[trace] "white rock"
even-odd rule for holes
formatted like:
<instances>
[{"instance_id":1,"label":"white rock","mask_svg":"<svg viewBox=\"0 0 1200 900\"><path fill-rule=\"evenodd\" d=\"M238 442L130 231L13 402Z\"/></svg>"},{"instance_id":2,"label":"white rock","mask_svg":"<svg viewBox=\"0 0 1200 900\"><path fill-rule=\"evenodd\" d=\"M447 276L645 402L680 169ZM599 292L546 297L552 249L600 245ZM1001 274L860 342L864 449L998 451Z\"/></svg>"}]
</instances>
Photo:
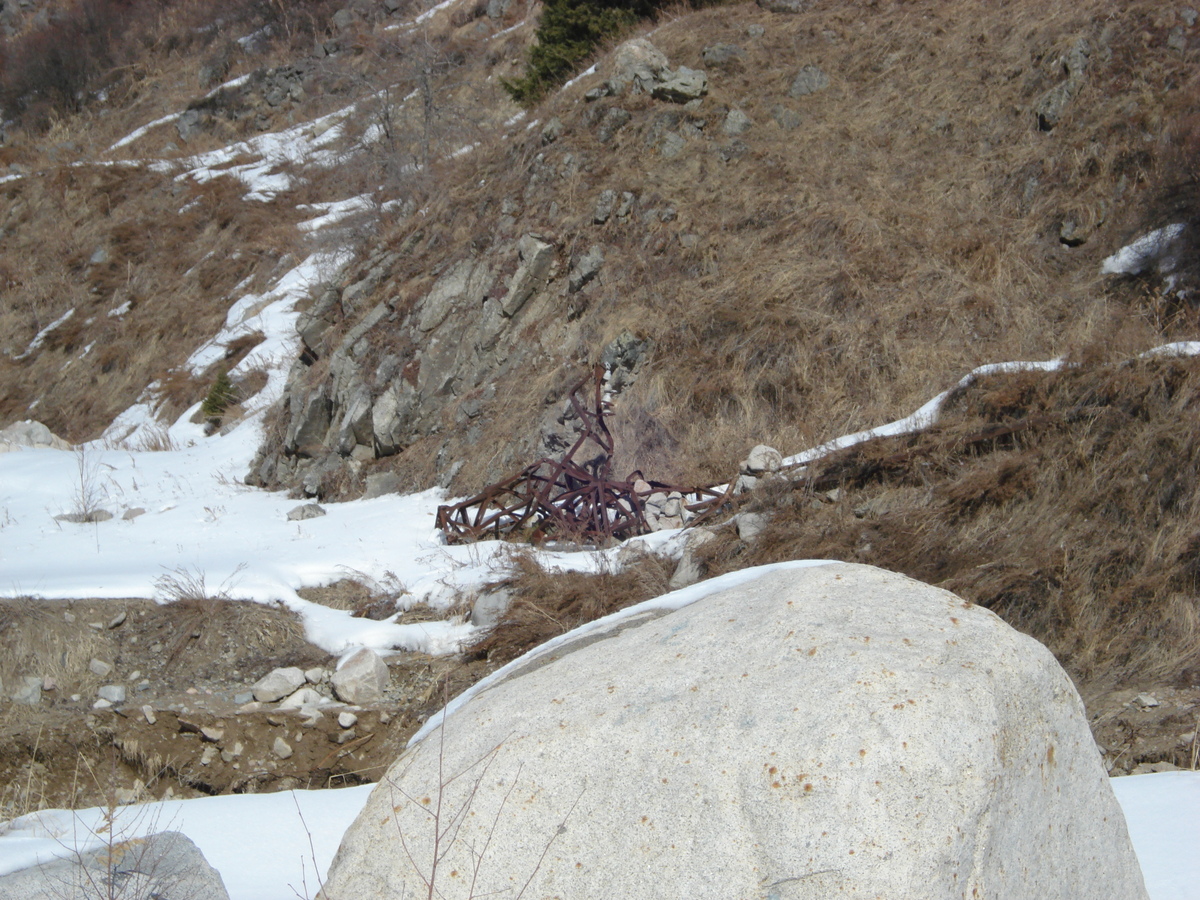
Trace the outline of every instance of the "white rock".
<instances>
[{"instance_id":1,"label":"white rock","mask_svg":"<svg viewBox=\"0 0 1200 900\"><path fill-rule=\"evenodd\" d=\"M156 714L152 706L148 705L144 705L140 708L147 723L151 725L155 724L157 720Z\"/></svg>"},{"instance_id":2,"label":"white rock","mask_svg":"<svg viewBox=\"0 0 1200 900\"><path fill-rule=\"evenodd\" d=\"M113 670L112 664L94 658L90 660L88 667L92 673L101 678L107 677Z\"/></svg>"},{"instance_id":3,"label":"white rock","mask_svg":"<svg viewBox=\"0 0 1200 900\"><path fill-rule=\"evenodd\" d=\"M763 513L745 512L735 517L735 526L740 539L746 542L752 542L770 522L770 517Z\"/></svg>"},{"instance_id":4,"label":"white rock","mask_svg":"<svg viewBox=\"0 0 1200 900\"><path fill-rule=\"evenodd\" d=\"M315 667L305 670L304 674L306 681L311 684L319 684L328 677L328 673L326 669L319 667Z\"/></svg>"},{"instance_id":5,"label":"white rock","mask_svg":"<svg viewBox=\"0 0 1200 900\"><path fill-rule=\"evenodd\" d=\"M297 667L276 668L252 686L252 690L255 699L261 702L273 702L291 694L298 688L305 684L305 674Z\"/></svg>"},{"instance_id":6,"label":"white rock","mask_svg":"<svg viewBox=\"0 0 1200 900\"><path fill-rule=\"evenodd\" d=\"M279 759L289 759L293 754L293 748L281 737L276 737L273 744L273 751Z\"/></svg>"},{"instance_id":7,"label":"white rock","mask_svg":"<svg viewBox=\"0 0 1200 900\"><path fill-rule=\"evenodd\" d=\"M307 707L315 707L320 705L324 699L317 691L309 687L302 687L281 701L279 705L279 709L301 709Z\"/></svg>"},{"instance_id":8,"label":"white rock","mask_svg":"<svg viewBox=\"0 0 1200 900\"><path fill-rule=\"evenodd\" d=\"M756 445L750 452L747 459L741 463L742 472L753 475L778 471L782 466L783 457L779 451L766 445Z\"/></svg>"},{"instance_id":9,"label":"white rock","mask_svg":"<svg viewBox=\"0 0 1200 900\"><path fill-rule=\"evenodd\" d=\"M330 897L413 896L426 890L412 862L427 873L433 828L423 798L431 797L460 822L454 839L439 846L441 871L472 872L475 847L488 846L477 880L446 878L437 888L449 900L503 892L531 877L526 896L650 898L825 900L829 898L996 898L1000 900L1147 900L1123 817L1101 766L1077 692L1048 651L987 611L940 590L871 567L832 564L771 573L658 618L610 625L605 640L594 630L476 695L449 719L396 761L346 834L324 887ZM487 778L460 778L439 793L439 772L462 772L485 761Z\"/></svg>"},{"instance_id":10,"label":"white rock","mask_svg":"<svg viewBox=\"0 0 1200 900\"><path fill-rule=\"evenodd\" d=\"M345 660L332 677L333 688L338 698L346 702L359 704L375 702L382 699L390 681L390 675L387 665L379 655L369 648L362 648Z\"/></svg>"},{"instance_id":11,"label":"white rock","mask_svg":"<svg viewBox=\"0 0 1200 900\"><path fill-rule=\"evenodd\" d=\"M126 690L123 685L102 685L97 691L97 695L101 698L115 704L124 702L126 698Z\"/></svg>"},{"instance_id":12,"label":"white rock","mask_svg":"<svg viewBox=\"0 0 1200 900\"><path fill-rule=\"evenodd\" d=\"M512 593L504 588L497 588L480 594L472 607L471 624L477 628L490 629L496 626L508 610L512 601Z\"/></svg>"},{"instance_id":13,"label":"white rock","mask_svg":"<svg viewBox=\"0 0 1200 900\"><path fill-rule=\"evenodd\" d=\"M345 710L338 715L338 723L341 728L351 728L357 723L358 719L354 713Z\"/></svg>"},{"instance_id":14,"label":"white rock","mask_svg":"<svg viewBox=\"0 0 1200 900\"><path fill-rule=\"evenodd\" d=\"M714 539L715 535L706 529L702 528L695 528L688 537L676 569L671 578L668 585L671 590L677 590L695 583L701 579L705 573L703 566L696 557L697 550Z\"/></svg>"}]
</instances>

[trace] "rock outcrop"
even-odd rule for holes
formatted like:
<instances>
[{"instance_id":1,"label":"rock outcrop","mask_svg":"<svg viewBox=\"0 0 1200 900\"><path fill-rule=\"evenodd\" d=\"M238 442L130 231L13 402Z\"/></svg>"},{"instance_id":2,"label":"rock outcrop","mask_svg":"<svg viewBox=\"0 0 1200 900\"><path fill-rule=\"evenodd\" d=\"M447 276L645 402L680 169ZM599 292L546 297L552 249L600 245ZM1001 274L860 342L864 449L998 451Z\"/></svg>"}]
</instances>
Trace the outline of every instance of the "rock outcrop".
<instances>
[{"instance_id":1,"label":"rock outcrop","mask_svg":"<svg viewBox=\"0 0 1200 900\"><path fill-rule=\"evenodd\" d=\"M521 889L531 896L658 898L990 897L1138 900L1147 896L1121 813L1101 767L1079 697L1049 651L982 608L907 578L864 566L832 564L771 572L661 617L645 616L588 631L545 656L515 663L508 677L484 689L397 761L347 833L326 881L324 897L404 896L427 892L428 879L445 898ZM454 818L455 828L435 870L431 865L432 833ZM467 774L440 782L438 772Z\"/></svg>"}]
</instances>

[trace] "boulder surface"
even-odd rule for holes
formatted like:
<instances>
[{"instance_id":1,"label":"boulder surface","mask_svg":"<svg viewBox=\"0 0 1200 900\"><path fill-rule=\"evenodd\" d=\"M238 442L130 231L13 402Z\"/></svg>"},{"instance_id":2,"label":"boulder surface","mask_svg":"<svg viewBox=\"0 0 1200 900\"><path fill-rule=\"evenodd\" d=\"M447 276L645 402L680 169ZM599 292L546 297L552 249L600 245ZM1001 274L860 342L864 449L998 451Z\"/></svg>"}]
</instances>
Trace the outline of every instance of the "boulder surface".
<instances>
[{"instance_id":1,"label":"boulder surface","mask_svg":"<svg viewBox=\"0 0 1200 900\"><path fill-rule=\"evenodd\" d=\"M772 572L664 615L616 623L512 668L508 677L478 693L395 762L345 836L325 885L326 898L426 895L431 880L439 896L454 898L506 892L528 896L787 900L879 897L1140 900L1147 897L1125 826L1072 684L1048 651L983 608L913 580L866 566L833 564ZM434 829L442 832L436 868L432 860Z\"/></svg>"}]
</instances>

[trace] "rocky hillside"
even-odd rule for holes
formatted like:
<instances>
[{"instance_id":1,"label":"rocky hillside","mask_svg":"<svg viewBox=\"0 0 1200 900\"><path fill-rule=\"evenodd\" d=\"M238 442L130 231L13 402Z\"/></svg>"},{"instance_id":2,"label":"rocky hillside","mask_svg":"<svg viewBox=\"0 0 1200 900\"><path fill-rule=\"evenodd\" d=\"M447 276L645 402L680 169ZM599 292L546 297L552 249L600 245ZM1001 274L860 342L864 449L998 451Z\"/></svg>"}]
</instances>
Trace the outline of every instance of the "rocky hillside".
<instances>
[{"instance_id":1,"label":"rocky hillside","mask_svg":"<svg viewBox=\"0 0 1200 900\"><path fill-rule=\"evenodd\" d=\"M140 399L166 424L185 413L222 429L273 399L255 322L261 300L300 259L326 251L329 263L302 301L297 355L246 482L330 502L360 497L367 485L470 493L575 440L566 392L598 362L606 367L616 472L697 485L727 482L755 443L792 453L906 415L984 363L1062 359L1057 371L993 371L953 390L937 429L862 445L744 494L689 554L697 576L806 555L868 562L951 588L1047 643L1087 693L1193 687L1199 678L1197 364L1192 357L1142 357L1156 346L1197 339L1195 220L1200 203L1200 15L1183 3L1086 1L1059 5L768 1L669 10L598 49L594 65L525 109L502 86L520 76L535 40L540 5L519 0L273 4L192 2L95 4L114 18L80 17L84 5L47 3L6 19L0 90L6 118L0 166L0 425L35 417L74 442L100 436L118 413ZM579 621L666 588L661 560L621 573L553 578L525 560L508 581L514 604L493 642L472 652L491 664ZM1181 720L1159 721L1166 744L1141 757L1182 761ZM65 82L35 64L75 46L80 63ZM245 327L197 362L188 356L227 324ZM1112 748L1138 732L1124 718Z\"/></svg>"}]
</instances>

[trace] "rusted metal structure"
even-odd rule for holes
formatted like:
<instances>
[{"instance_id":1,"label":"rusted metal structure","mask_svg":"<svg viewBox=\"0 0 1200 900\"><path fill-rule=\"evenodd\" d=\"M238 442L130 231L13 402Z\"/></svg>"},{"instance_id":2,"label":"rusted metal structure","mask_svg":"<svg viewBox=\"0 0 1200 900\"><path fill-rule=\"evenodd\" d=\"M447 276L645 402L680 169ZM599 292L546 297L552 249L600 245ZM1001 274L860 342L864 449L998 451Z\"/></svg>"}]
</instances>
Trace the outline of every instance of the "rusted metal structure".
<instances>
[{"instance_id":1,"label":"rusted metal structure","mask_svg":"<svg viewBox=\"0 0 1200 900\"><path fill-rule=\"evenodd\" d=\"M541 458L517 474L489 486L479 494L457 504L439 506L436 523L451 544L516 535L535 542L552 537L584 543L602 543L647 533L652 530L647 520L646 501L655 494L679 492L689 518L702 516L722 504L729 494L709 488L688 488L642 479L638 473L624 481L611 478L613 439L604 421L610 405L603 397L604 368L599 364L570 390L569 400L580 425L580 435L560 460Z\"/></svg>"}]
</instances>

